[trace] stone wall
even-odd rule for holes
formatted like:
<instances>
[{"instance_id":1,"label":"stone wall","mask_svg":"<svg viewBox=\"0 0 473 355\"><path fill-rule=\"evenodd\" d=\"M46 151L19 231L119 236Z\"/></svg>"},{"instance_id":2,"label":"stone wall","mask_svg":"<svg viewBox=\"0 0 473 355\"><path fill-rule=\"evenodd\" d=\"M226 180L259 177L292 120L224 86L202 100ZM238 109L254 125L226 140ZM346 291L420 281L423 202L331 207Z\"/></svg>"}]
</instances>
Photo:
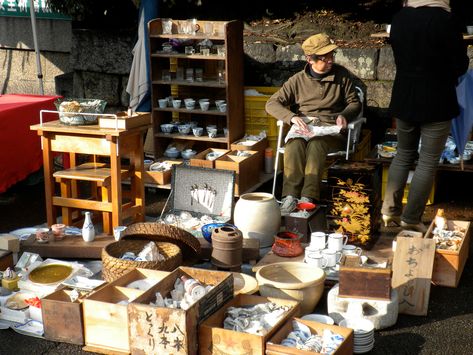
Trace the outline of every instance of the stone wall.
<instances>
[{"instance_id":1,"label":"stone wall","mask_svg":"<svg viewBox=\"0 0 473 355\"><path fill-rule=\"evenodd\" d=\"M128 96L125 91L133 57L132 51L136 38L136 31L102 32L87 30L72 30L69 21L41 20L38 26L45 90L46 94L60 94L67 97L97 97L107 101L109 110L126 107L128 103ZM336 61L350 70L366 94L365 114L368 118L368 126L372 131L375 140L391 125L388 109L395 71L391 47L387 45L381 48L345 48L337 50ZM0 22L0 76L1 93L39 93L35 57L30 38L31 25L28 19L18 19L2 18ZM267 43L244 43L245 61L245 86L279 86L297 71L303 68L305 60L300 44L282 45ZM469 47L470 67L473 67L473 47Z\"/></svg>"}]
</instances>

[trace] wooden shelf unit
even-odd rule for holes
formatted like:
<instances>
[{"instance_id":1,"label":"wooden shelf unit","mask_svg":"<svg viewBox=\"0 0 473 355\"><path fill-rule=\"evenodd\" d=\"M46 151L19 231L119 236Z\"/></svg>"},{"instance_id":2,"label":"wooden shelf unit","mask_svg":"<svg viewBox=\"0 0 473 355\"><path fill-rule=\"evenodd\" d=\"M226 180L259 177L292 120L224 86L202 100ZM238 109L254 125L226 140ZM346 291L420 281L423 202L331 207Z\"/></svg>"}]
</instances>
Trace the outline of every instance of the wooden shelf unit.
<instances>
[{"instance_id":1,"label":"wooden shelf unit","mask_svg":"<svg viewBox=\"0 0 473 355\"><path fill-rule=\"evenodd\" d=\"M230 149L230 144L244 135L243 52L243 27L241 21L213 21L214 34L208 35L201 32L208 21L198 21L199 29L195 35L177 33L177 27L180 20L173 20L172 34L162 34L162 21L159 17L149 22L149 38L152 92L152 120L154 136L154 151L155 159L161 158L167 146L174 140L185 143L187 148L191 147L199 152L209 148L221 148ZM188 135L172 134L163 134L160 128L161 124L173 122L185 122L196 121L199 127L204 127L204 135L200 137L195 137L192 132ZM172 107L159 108L157 101L170 96L178 99L193 98L196 102L195 109L187 110L182 102L182 108L176 109ZM184 74L187 68L199 68L203 70L203 81L188 81L176 78L177 68L183 68ZM207 39L213 43L209 55L201 55L199 49L199 43ZM218 138L210 138L206 135L205 127L210 124L217 125L218 131ZM177 47L171 52L164 52L162 45L167 42L175 43L181 40L181 45ZM210 108L207 112L200 110L198 100L202 98L210 99ZM224 99L227 105L227 112L219 112L215 106L215 100ZM225 56L217 55L215 46L225 46ZM195 47L195 53L187 55L184 50L186 45ZM219 81L217 77L219 70L225 70L225 81ZM163 70L170 70L171 80L163 80ZM228 128L228 136L223 136L223 128Z\"/></svg>"}]
</instances>

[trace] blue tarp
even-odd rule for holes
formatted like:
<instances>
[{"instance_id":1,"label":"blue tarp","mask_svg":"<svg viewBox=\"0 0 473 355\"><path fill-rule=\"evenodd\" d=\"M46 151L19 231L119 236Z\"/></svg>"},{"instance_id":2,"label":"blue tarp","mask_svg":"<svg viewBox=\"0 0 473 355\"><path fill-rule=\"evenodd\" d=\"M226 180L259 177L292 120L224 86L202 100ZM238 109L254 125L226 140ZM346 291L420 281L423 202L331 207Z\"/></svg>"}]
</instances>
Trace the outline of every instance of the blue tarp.
<instances>
[{"instance_id":1,"label":"blue tarp","mask_svg":"<svg viewBox=\"0 0 473 355\"><path fill-rule=\"evenodd\" d=\"M473 125L473 69L469 69L460 79L460 83L457 87L457 96L460 109L460 115L453 119L451 131L453 137L460 157L463 155L466 143L470 135Z\"/></svg>"}]
</instances>

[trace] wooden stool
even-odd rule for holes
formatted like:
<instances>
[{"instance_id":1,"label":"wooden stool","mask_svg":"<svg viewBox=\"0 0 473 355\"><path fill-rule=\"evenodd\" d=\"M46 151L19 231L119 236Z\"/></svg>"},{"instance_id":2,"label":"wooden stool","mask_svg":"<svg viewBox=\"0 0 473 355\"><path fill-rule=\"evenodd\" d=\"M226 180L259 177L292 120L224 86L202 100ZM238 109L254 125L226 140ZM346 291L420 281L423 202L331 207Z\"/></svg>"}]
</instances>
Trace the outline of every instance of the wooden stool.
<instances>
[{"instance_id":1,"label":"wooden stool","mask_svg":"<svg viewBox=\"0 0 473 355\"><path fill-rule=\"evenodd\" d=\"M53 176L60 185L60 192L61 196L53 196L53 206L61 207L62 213L62 223L68 225L72 225L78 220L73 218L74 210L88 210L101 211L103 220L103 231L107 234L112 234L112 203L110 195L111 175L111 170L102 163L86 163L75 167L55 172ZM79 198L79 194L76 185L78 181L87 181L92 183L90 196L85 198ZM131 177L131 171L122 168L121 173L122 180Z\"/></svg>"}]
</instances>

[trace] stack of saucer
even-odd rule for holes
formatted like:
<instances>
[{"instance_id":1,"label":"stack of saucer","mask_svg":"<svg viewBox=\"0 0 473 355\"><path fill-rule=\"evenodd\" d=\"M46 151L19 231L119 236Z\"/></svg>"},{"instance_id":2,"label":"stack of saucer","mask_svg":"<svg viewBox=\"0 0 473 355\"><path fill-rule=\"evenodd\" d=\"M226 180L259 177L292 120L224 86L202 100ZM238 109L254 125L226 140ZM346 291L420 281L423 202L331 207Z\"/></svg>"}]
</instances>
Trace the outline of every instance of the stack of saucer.
<instances>
[{"instance_id":1,"label":"stack of saucer","mask_svg":"<svg viewBox=\"0 0 473 355\"><path fill-rule=\"evenodd\" d=\"M355 354L360 354L368 352L372 350L374 346L374 327L373 322L367 319L361 318L351 318L342 320L339 324L340 326L350 328L354 330L354 348L353 350Z\"/></svg>"}]
</instances>

